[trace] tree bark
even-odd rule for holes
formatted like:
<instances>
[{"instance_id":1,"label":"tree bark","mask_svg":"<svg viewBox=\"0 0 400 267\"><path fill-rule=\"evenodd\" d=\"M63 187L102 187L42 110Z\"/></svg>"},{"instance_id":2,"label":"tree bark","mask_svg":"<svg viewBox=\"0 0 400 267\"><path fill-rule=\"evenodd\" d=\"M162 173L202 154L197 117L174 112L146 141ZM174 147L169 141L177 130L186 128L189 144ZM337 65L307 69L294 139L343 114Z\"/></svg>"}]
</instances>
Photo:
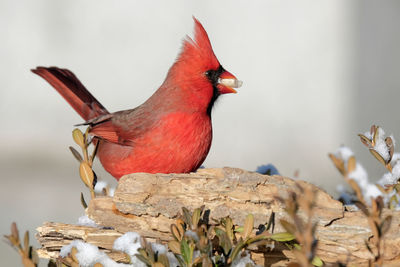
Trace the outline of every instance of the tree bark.
<instances>
[{"instance_id":1,"label":"tree bark","mask_svg":"<svg viewBox=\"0 0 400 267\"><path fill-rule=\"evenodd\" d=\"M97 197L91 201L87 210L88 216L101 226L113 228L111 230L62 224L46 223L38 229L38 239L42 246L39 254L43 257L56 257L60 248L74 239L81 239L105 250L111 257L120 261L124 259L123 254L112 252L112 242L123 233L134 230L150 241L165 242L171 239L170 226L180 214L183 206L191 210L203 205L210 210L210 219L219 219L227 216L231 217L235 225L243 225L245 217L250 213L254 215L255 226L267 223L271 214L275 213L276 226L274 232L284 232L279 219L290 220L281 203L275 197L286 198L291 191L296 190L296 182L304 187L309 187L317 192L313 220L317 223L316 236L318 240L317 255L326 263L342 262L363 265L372 257L364 243L372 237L366 217L359 211L347 211L340 202L335 200L324 191L309 183L279 176L269 176L232 168L222 169L202 169L195 173L187 174L151 174L141 173L124 176L120 181L113 198L107 197ZM391 214L394 218L386 236L384 246L384 259L386 264L400 264L400 211L384 210L383 215ZM258 250L252 252L253 260L264 266L286 266L293 258L293 254L283 246L277 246L273 252ZM300 211L300 215L304 218L305 214Z\"/></svg>"}]
</instances>

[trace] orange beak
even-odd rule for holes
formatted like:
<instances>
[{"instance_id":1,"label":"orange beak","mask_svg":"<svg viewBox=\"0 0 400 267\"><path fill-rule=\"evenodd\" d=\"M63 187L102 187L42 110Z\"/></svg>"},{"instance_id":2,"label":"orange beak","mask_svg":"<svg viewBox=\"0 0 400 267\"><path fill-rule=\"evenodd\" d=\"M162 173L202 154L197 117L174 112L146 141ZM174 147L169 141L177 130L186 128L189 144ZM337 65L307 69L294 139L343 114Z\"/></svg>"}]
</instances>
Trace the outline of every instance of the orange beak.
<instances>
[{"instance_id":1,"label":"orange beak","mask_svg":"<svg viewBox=\"0 0 400 267\"><path fill-rule=\"evenodd\" d=\"M234 89L232 88L240 88L243 82L237 79L234 75L227 71L224 71L219 77L217 87L219 91L220 94L232 93L236 93L238 92Z\"/></svg>"}]
</instances>

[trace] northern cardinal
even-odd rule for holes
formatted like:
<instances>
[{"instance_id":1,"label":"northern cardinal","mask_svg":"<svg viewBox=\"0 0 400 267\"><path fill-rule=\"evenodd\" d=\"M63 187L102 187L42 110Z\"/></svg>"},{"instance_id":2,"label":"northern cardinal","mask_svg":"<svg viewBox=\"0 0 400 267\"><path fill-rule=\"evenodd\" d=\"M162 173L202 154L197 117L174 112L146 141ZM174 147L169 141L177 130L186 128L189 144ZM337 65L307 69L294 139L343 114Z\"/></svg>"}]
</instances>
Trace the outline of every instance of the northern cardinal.
<instances>
[{"instance_id":1,"label":"northern cardinal","mask_svg":"<svg viewBox=\"0 0 400 267\"><path fill-rule=\"evenodd\" d=\"M118 180L123 175L137 172L158 173L185 173L195 171L205 159L209 151L212 139L211 110L215 101L222 94L237 92L232 88L240 87L242 82L222 67L214 54L206 31L197 19L194 17L194 41L189 36L184 40L182 49L177 59L169 70L164 82L154 94L141 105L133 109L110 113L88 91L71 71L54 67L38 67L32 71L43 78L54 87L86 122L90 127L90 133L99 143L97 155L105 169Z\"/></svg>"}]
</instances>

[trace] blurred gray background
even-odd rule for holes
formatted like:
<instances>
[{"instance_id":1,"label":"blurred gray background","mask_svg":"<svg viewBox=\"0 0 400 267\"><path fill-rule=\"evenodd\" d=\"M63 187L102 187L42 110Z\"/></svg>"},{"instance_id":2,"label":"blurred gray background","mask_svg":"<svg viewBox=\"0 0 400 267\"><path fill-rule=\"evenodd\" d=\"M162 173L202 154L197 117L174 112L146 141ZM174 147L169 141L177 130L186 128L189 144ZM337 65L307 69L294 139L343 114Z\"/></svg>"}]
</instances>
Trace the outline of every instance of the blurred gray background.
<instances>
[{"instance_id":1,"label":"blurred gray background","mask_svg":"<svg viewBox=\"0 0 400 267\"><path fill-rule=\"evenodd\" d=\"M84 212L80 205L79 194L87 191L78 177L77 164L67 148L73 144L71 133L74 124L80 123L81 119L53 88L28 70L39 65L64 67L73 71L93 94L112 112L138 106L158 88L177 55L183 38L193 30L192 15L196 16L207 30L215 52L222 65L245 83L238 94L222 96L213 112L214 139L210 154L204 164L208 167L230 166L253 170L260 164L273 163L284 176L292 176L297 169L301 178L321 186L332 194L342 179L326 156L342 144L350 146L370 173L371 180L376 180L384 171L360 143L356 134L368 130L372 122L380 125L389 133L400 139L399 109L398 105L400 82L400 1L350 1L346 0L324 1L172 1L92 0L88 1L28 0L22 1L0 0L0 210L1 214L0 234L8 234L10 222L16 221L21 230L33 230L47 220L74 223ZM2 241L0 251L3 266L20 266L20 258ZM101 179L114 182L98 163L96 169Z\"/></svg>"}]
</instances>

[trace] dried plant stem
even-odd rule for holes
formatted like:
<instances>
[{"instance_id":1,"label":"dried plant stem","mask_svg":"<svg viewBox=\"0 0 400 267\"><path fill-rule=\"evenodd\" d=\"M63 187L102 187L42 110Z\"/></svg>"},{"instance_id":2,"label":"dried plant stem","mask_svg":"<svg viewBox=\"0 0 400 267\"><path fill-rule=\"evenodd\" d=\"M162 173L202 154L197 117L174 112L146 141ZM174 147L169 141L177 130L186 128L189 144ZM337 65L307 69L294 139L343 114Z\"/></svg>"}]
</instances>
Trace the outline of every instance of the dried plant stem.
<instances>
[{"instance_id":1,"label":"dried plant stem","mask_svg":"<svg viewBox=\"0 0 400 267\"><path fill-rule=\"evenodd\" d=\"M79 173L82 181L89 188L92 200L95 196L94 187L96 183L96 176L92 168L93 163L97 150L97 140L96 142L91 156L89 156L88 148L90 144L88 140L89 136L89 128L87 128L84 134L78 129L73 129L73 138L75 143L79 145L82 151L83 157L74 149L70 147L70 149L74 156L80 163Z\"/></svg>"},{"instance_id":2,"label":"dried plant stem","mask_svg":"<svg viewBox=\"0 0 400 267\"><path fill-rule=\"evenodd\" d=\"M15 222L11 224L11 233L12 234L3 236L8 240L10 245L16 249L21 257L23 266L26 267L34 267L38 266L39 258L36 252L36 249L29 245L29 233L30 232L26 231L24 236L23 245L22 243L19 236L19 231Z\"/></svg>"}]
</instances>

